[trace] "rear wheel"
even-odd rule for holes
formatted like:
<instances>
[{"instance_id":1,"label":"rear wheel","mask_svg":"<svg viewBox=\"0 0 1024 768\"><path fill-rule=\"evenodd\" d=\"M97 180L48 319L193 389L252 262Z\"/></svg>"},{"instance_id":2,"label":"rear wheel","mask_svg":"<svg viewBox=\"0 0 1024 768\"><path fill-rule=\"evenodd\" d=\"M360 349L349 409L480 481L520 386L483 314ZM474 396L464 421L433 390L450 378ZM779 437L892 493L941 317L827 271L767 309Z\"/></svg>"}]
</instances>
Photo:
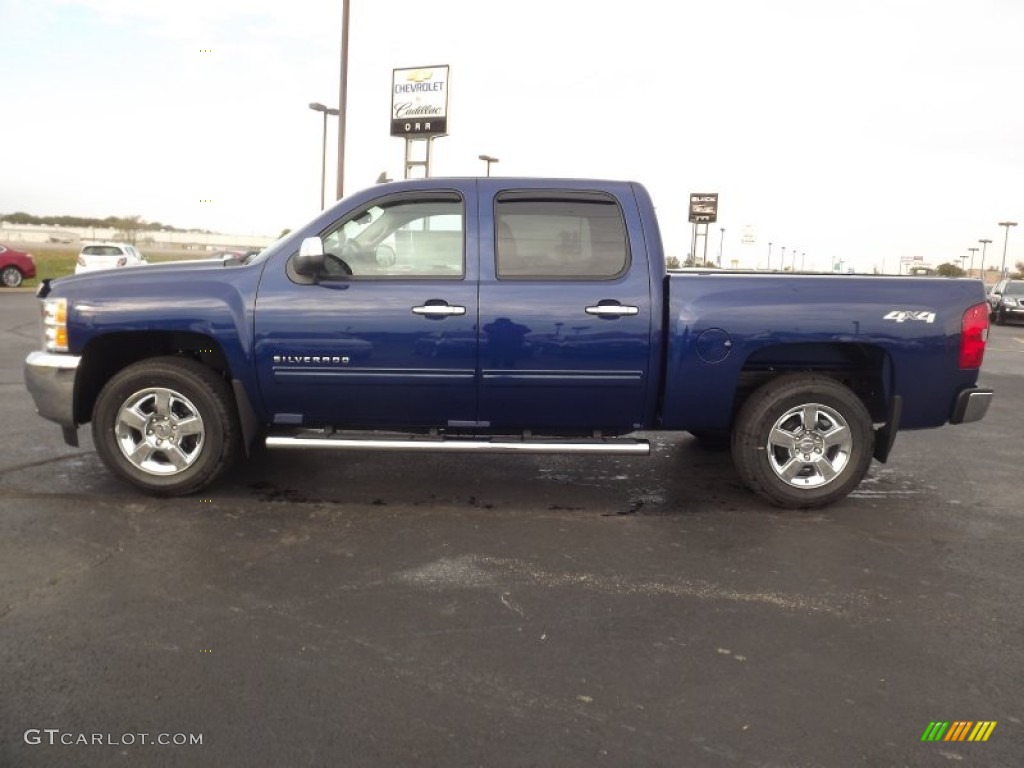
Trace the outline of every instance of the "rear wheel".
<instances>
[{"instance_id":1,"label":"rear wheel","mask_svg":"<svg viewBox=\"0 0 1024 768\"><path fill-rule=\"evenodd\" d=\"M113 473L145 491L160 495L184 495L205 488L233 463L238 451L239 431L232 395L225 381L210 369L191 359L174 357L163 357L143 361L127 367L110 379L97 398L92 417L93 439L100 457Z\"/></svg>"},{"instance_id":2,"label":"rear wheel","mask_svg":"<svg viewBox=\"0 0 1024 768\"><path fill-rule=\"evenodd\" d=\"M0 281L5 287L16 288L22 284L24 278L22 273L16 266L7 266L0 273Z\"/></svg>"},{"instance_id":3,"label":"rear wheel","mask_svg":"<svg viewBox=\"0 0 1024 768\"><path fill-rule=\"evenodd\" d=\"M827 377L810 374L782 376L766 384L750 396L738 414L732 440L732 454L738 473L749 488L777 506L791 508L808 508L824 506L847 496L862 480L872 460L874 437L870 415L861 400L849 388Z\"/></svg>"}]
</instances>

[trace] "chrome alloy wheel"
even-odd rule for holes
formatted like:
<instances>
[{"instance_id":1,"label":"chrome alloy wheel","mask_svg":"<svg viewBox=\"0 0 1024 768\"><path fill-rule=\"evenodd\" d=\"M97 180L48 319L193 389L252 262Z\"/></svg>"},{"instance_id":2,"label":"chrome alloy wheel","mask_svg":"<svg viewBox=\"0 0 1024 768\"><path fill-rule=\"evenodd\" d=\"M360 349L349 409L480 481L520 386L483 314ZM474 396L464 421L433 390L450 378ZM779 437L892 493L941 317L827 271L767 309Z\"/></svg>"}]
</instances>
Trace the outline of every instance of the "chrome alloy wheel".
<instances>
[{"instance_id":1,"label":"chrome alloy wheel","mask_svg":"<svg viewBox=\"0 0 1024 768\"><path fill-rule=\"evenodd\" d=\"M0 271L0 282L2 282L5 287L15 288L20 287L23 281L23 275L15 266L9 266Z\"/></svg>"},{"instance_id":2,"label":"chrome alloy wheel","mask_svg":"<svg viewBox=\"0 0 1024 768\"><path fill-rule=\"evenodd\" d=\"M179 393L165 388L146 388L128 397L118 411L114 428L117 444L124 455L133 466L147 473L166 476L180 473L192 465L200 456L205 438L205 427L199 411L191 401Z\"/></svg>"},{"instance_id":3,"label":"chrome alloy wheel","mask_svg":"<svg viewBox=\"0 0 1024 768\"><path fill-rule=\"evenodd\" d=\"M823 487L836 479L848 465L853 448L852 434L848 424L838 411L828 406L815 403L807 403L789 409L773 425L768 438L767 451L770 465L775 474L789 486L802 489Z\"/></svg>"}]
</instances>

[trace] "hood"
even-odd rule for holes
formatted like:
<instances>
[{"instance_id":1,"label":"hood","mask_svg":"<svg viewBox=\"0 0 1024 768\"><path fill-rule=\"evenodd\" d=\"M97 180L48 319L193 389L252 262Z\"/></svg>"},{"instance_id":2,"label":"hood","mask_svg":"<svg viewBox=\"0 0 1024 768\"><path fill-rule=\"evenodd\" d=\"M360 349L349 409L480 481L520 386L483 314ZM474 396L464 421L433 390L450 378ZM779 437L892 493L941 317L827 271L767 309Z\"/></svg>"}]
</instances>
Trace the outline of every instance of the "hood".
<instances>
[{"instance_id":1,"label":"hood","mask_svg":"<svg viewBox=\"0 0 1024 768\"><path fill-rule=\"evenodd\" d=\"M202 273L212 270L240 269L246 267L240 261L233 259L195 259L191 260L169 261L89 272L78 275L70 275L41 281L37 293L37 297L44 298L53 288L83 290L100 289L106 292L116 290L118 286L134 283L151 278L162 280Z\"/></svg>"}]
</instances>

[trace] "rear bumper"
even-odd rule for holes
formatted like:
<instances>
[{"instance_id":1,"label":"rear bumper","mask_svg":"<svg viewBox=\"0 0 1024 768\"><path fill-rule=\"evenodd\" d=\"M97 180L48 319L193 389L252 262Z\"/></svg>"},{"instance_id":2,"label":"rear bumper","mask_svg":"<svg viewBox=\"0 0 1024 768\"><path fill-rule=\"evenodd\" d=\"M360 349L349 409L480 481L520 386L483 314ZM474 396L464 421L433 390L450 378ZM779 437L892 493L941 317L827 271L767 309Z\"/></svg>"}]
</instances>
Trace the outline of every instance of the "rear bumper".
<instances>
[{"instance_id":1,"label":"rear bumper","mask_svg":"<svg viewBox=\"0 0 1024 768\"><path fill-rule=\"evenodd\" d=\"M958 396L950 420L951 424L967 423L981 420L985 415L994 395L994 391L988 388L978 387L972 387L963 391Z\"/></svg>"},{"instance_id":2,"label":"rear bumper","mask_svg":"<svg viewBox=\"0 0 1024 768\"><path fill-rule=\"evenodd\" d=\"M29 354L24 364L24 376L27 388L34 400L37 412L45 418L55 422L67 430L77 428L74 417L74 396L76 375L81 358L77 356L36 351Z\"/></svg>"}]
</instances>

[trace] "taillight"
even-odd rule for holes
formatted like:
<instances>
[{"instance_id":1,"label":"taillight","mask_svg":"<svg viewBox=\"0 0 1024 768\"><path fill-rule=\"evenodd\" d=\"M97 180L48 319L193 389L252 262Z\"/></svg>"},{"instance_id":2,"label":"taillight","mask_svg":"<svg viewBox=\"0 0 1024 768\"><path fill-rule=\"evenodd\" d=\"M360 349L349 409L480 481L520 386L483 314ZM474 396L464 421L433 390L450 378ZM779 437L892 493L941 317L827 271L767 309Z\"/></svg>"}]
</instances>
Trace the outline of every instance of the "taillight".
<instances>
[{"instance_id":1,"label":"taillight","mask_svg":"<svg viewBox=\"0 0 1024 768\"><path fill-rule=\"evenodd\" d=\"M86 266L86 263L84 258L80 255L79 255L77 259L77 261L78 265L82 266Z\"/></svg>"},{"instance_id":2,"label":"taillight","mask_svg":"<svg viewBox=\"0 0 1024 768\"><path fill-rule=\"evenodd\" d=\"M127 262L127 258L122 256L118 259L117 263L117 267L122 267L126 266Z\"/></svg>"},{"instance_id":3,"label":"taillight","mask_svg":"<svg viewBox=\"0 0 1024 768\"><path fill-rule=\"evenodd\" d=\"M962 324L959 361L961 369L979 369L982 363L989 330L989 313L990 309L987 302L973 306L964 312Z\"/></svg>"}]
</instances>

